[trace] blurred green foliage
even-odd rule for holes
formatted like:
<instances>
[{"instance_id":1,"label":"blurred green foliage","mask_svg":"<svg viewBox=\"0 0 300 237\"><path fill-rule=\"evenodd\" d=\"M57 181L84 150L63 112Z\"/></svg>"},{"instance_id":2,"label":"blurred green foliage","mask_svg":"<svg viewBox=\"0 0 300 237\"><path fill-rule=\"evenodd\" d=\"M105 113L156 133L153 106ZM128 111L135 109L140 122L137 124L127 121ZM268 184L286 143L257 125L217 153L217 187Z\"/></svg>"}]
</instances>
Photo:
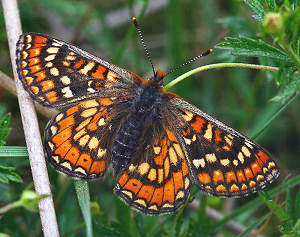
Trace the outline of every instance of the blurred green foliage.
<instances>
[{"instance_id":1,"label":"blurred green foliage","mask_svg":"<svg viewBox=\"0 0 300 237\"><path fill-rule=\"evenodd\" d=\"M160 8L146 13L152 1L138 0L125 1L67 0L40 1L36 0L20 0L19 4L24 32L42 32L73 43L105 59L146 77L150 77L152 72L136 33L127 15L123 16L119 10L124 9L137 16L154 63L157 68L167 71L208 49L217 45L214 55L206 57L180 70L166 78L166 82L196 66L219 62L241 62L279 67L278 73L237 68L208 71L194 76L175 86L172 90L209 113L232 125L236 129L251 135L261 130L271 121L270 126L256 140L273 154L279 164L282 178L264 192L235 200L234 205L230 210L224 211L228 205L228 200L203 195L199 190L195 189L185 207L173 214L153 217L146 216L131 209L116 197L112 192L115 182L111 174L107 174L106 178L89 183L91 202L90 204L87 190L83 190L81 207L88 213L82 215L73 185L73 180L60 175L49 166L49 172L61 236L86 236L85 220L89 215L87 209L91 205L91 212L94 236L215 236L217 232L227 236L237 236L236 232L224 226L230 221L234 221L247 227L239 236L245 236L255 229L265 236L300 236L300 191L299 160L300 152L299 99L295 99L300 90L300 38L300 12L299 1L293 0L276 1L271 0L199 1L195 0L187 1L171 0ZM32 183L28 160L23 157L26 153L24 147L19 150L14 149L4 154L0 148L0 209L21 199L22 195ZM0 88L0 115L2 119L0 125L0 145L25 145L20 116L15 98ZM10 236L42 236L39 215L23 208L14 208L0 215L0 236L6 234ZM0 70L12 76L3 16L0 13ZM214 208L225 216L219 220L214 220L206 215L207 206ZM194 200L200 200L200 206L196 210L187 205ZM43 129L48 119L40 117L41 126ZM133 12L136 5L140 6L139 12ZM273 17L276 12L276 20L269 22ZM11 115L4 115L10 110Z\"/></svg>"}]
</instances>

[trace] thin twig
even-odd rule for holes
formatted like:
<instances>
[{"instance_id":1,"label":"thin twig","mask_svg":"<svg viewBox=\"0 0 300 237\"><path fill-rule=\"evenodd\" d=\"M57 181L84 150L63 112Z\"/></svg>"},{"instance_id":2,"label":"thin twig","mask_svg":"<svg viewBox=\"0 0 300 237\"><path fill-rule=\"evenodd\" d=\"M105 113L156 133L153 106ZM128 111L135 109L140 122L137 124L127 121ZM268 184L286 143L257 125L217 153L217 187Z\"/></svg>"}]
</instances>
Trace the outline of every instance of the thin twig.
<instances>
[{"instance_id":1,"label":"thin twig","mask_svg":"<svg viewBox=\"0 0 300 237\"><path fill-rule=\"evenodd\" d=\"M18 77L15 64L16 58L15 54L17 41L22 32L20 18L16 0L2 0L2 3L6 27L9 46L11 59L18 97L25 137L28 149L30 165L32 172L33 180L36 192L41 195L47 195L47 197L40 200L39 205L40 216L43 232L45 237L58 237L59 234L55 211L50 186L46 164L44 156L37 118L32 101L29 96L22 87L22 85Z\"/></svg>"},{"instance_id":2,"label":"thin twig","mask_svg":"<svg viewBox=\"0 0 300 237\"><path fill-rule=\"evenodd\" d=\"M17 96L17 93L16 86L14 82L11 78L1 71L0 72L0 87L6 90L10 93L15 96ZM38 112L48 118L51 118L58 114L60 112L56 109L52 109L44 107L37 103L35 103L35 107Z\"/></svg>"}]
</instances>

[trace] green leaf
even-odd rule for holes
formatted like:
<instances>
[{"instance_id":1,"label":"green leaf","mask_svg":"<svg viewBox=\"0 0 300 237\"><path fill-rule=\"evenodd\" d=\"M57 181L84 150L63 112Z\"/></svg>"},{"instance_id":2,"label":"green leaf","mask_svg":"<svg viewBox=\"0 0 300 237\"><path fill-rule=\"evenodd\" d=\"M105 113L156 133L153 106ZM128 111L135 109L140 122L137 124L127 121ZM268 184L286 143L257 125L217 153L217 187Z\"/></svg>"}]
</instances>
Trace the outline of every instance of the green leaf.
<instances>
[{"instance_id":1,"label":"green leaf","mask_svg":"<svg viewBox=\"0 0 300 237\"><path fill-rule=\"evenodd\" d=\"M11 129L10 127L9 129L10 119L11 121L11 116L12 115L8 114L6 115L1 119L0 124L0 146L6 145L5 144L6 140Z\"/></svg>"},{"instance_id":2,"label":"green leaf","mask_svg":"<svg viewBox=\"0 0 300 237\"><path fill-rule=\"evenodd\" d=\"M286 101L296 93L299 93L300 87L300 75L298 74L296 75L294 75L292 81L288 83L287 84L282 86L278 95L272 98L271 101L280 101L284 102Z\"/></svg>"},{"instance_id":3,"label":"green leaf","mask_svg":"<svg viewBox=\"0 0 300 237\"><path fill-rule=\"evenodd\" d=\"M231 50L231 51L233 55L246 56L267 57L273 59L288 62L290 61L289 57L286 53L275 47L259 39L254 39L245 37L235 38L227 37L224 42L218 44L218 48L227 49Z\"/></svg>"},{"instance_id":4,"label":"green leaf","mask_svg":"<svg viewBox=\"0 0 300 237\"><path fill-rule=\"evenodd\" d=\"M87 237L91 237L93 236L92 225L92 221L90 207L90 198L88 182L84 180L77 180L75 181L74 182L75 188L79 204L80 207L83 215L86 226L86 235Z\"/></svg>"},{"instance_id":5,"label":"green leaf","mask_svg":"<svg viewBox=\"0 0 300 237\"><path fill-rule=\"evenodd\" d=\"M276 6L276 4L274 0L266 0L268 6L268 10L270 11L274 11Z\"/></svg>"},{"instance_id":6,"label":"green leaf","mask_svg":"<svg viewBox=\"0 0 300 237\"><path fill-rule=\"evenodd\" d=\"M12 146L0 146L0 157L28 157L28 152L26 147Z\"/></svg>"},{"instance_id":7,"label":"green leaf","mask_svg":"<svg viewBox=\"0 0 300 237\"><path fill-rule=\"evenodd\" d=\"M97 237L98 236L103 236L114 237L125 236L123 235L122 235L118 227L108 226L110 225L105 225L101 223L97 223L96 226Z\"/></svg>"},{"instance_id":8,"label":"green leaf","mask_svg":"<svg viewBox=\"0 0 300 237\"><path fill-rule=\"evenodd\" d=\"M256 221L249 225L248 227L245 231L238 235L238 237L242 237L249 236L248 234L252 231L260 226L272 213L267 213L267 214L260 218Z\"/></svg>"},{"instance_id":9,"label":"green leaf","mask_svg":"<svg viewBox=\"0 0 300 237\"><path fill-rule=\"evenodd\" d=\"M294 210L295 216L294 218L295 220L300 219L300 189L299 189L297 194L296 197L294 206Z\"/></svg>"},{"instance_id":10,"label":"green leaf","mask_svg":"<svg viewBox=\"0 0 300 237\"><path fill-rule=\"evenodd\" d=\"M244 2L247 4L245 5L247 5L254 15L253 16L255 19L261 23L263 22L264 14L265 16L265 11L263 3L265 1L261 0L248 0Z\"/></svg>"},{"instance_id":11,"label":"green leaf","mask_svg":"<svg viewBox=\"0 0 300 237\"><path fill-rule=\"evenodd\" d=\"M278 217L280 221L285 221L289 219L289 218L286 213L283 207L279 205L276 201L273 200L267 192L261 191L260 193L259 191L259 196L262 198L265 203L274 214Z\"/></svg>"},{"instance_id":12,"label":"green leaf","mask_svg":"<svg viewBox=\"0 0 300 237\"><path fill-rule=\"evenodd\" d=\"M283 85L285 83L291 82L293 80L294 76L294 72L298 71L297 70L297 69L294 65L288 64L282 64L284 65L280 65L279 69L276 75L275 79L279 86Z\"/></svg>"},{"instance_id":13,"label":"green leaf","mask_svg":"<svg viewBox=\"0 0 300 237\"><path fill-rule=\"evenodd\" d=\"M286 200L286 212L287 214L290 219L294 219L294 215L293 200L291 192L291 191L290 187L287 191Z\"/></svg>"},{"instance_id":14,"label":"green leaf","mask_svg":"<svg viewBox=\"0 0 300 237\"><path fill-rule=\"evenodd\" d=\"M287 234L291 232L293 228L293 221L290 219L287 220L283 222L282 223L280 226L280 231L283 233L287 233Z\"/></svg>"},{"instance_id":15,"label":"green leaf","mask_svg":"<svg viewBox=\"0 0 300 237\"><path fill-rule=\"evenodd\" d=\"M14 167L10 167L0 166L0 182L4 183L8 183L10 181L18 183L21 183L22 181L21 177L15 172L15 168Z\"/></svg>"}]
</instances>

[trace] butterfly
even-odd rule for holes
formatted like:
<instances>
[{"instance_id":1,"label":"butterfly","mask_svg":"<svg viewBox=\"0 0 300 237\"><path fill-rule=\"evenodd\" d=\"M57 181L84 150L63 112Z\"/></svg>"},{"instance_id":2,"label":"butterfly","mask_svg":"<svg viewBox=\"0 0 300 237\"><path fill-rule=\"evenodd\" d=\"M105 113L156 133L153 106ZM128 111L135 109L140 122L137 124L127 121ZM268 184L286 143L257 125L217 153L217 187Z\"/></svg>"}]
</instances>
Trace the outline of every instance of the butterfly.
<instances>
[{"instance_id":1,"label":"butterfly","mask_svg":"<svg viewBox=\"0 0 300 237\"><path fill-rule=\"evenodd\" d=\"M195 184L199 189L211 195L228 197L243 196L258 191L277 178L279 174L277 165L268 152L247 137L202 111L177 95L165 90L163 86L164 72L157 70L152 78L145 80L134 73L105 61L73 45L40 33L28 33L21 35L17 43L16 60L18 74L24 88L33 100L45 106L63 108L58 114L50 120L45 129L45 150L48 161L57 170L72 177L87 179L102 177L111 164L117 183L113 191L130 206L148 215L154 215L173 212L184 204L189 195L191 185Z\"/></svg>"}]
</instances>

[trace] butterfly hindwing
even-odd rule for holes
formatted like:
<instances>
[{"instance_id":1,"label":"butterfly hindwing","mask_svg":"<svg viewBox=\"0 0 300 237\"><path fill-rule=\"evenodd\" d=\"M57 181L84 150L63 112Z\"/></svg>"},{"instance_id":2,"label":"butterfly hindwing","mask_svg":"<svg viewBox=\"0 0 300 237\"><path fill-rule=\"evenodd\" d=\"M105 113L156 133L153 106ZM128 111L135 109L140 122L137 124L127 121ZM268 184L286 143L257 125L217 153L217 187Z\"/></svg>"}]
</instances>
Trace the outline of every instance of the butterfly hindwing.
<instances>
[{"instance_id":1,"label":"butterfly hindwing","mask_svg":"<svg viewBox=\"0 0 300 237\"><path fill-rule=\"evenodd\" d=\"M65 42L56 39L46 35L35 33L22 34L17 44L17 65L18 73L24 87L30 94L34 100L46 106L53 107L59 107L74 103L88 98L105 97L110 97L115 96L121 93L124 95L128 94L130 88L136 79L132 74L121 68L107 62L85 51Z\"/></svg>"},{"instance_id":2,"label":"butterfly hindwing","mask_svg":"<svg viewBox=\"0 0 300 237\"><path fill-rule=\"evenodd\" d=\"M120 116L125 116L122 112L124 108L120 105L120 99L112 98L97 98L99 99L88 100L71 107L69 107L62 111L49 122L45 130L45 148L49 162L58 170L70 176L82 178L96 178L102 176L106 170L109 162L113 140L119 126Z\"/></svg>"},{"instance_id":3,"label":"butterfly hindwing","mask_svg":"<svg viewBox=\"0 0 300 237\"><path fill-rule=\"evenodd\" d=\"M230 127L206 114L196 107L181 99L176 97L171 100L177 112L175 116L179 119L178 123L181 124L178 132L181 136L187 153L187 159L192 177L195 184L204 191L216 196L240 196L255 192L266 186L266 184L270 183L278 177L279 172L276 164L267 151L245 136L239 133Z\"/></svg>"},{"instance_id":4,"label":"butterfly hindwing","mask_svg":"<svg viewBox=\"0 0 300 237\"><path fill-rule=\"evenodd\" d=\"M188 167L181 147L173 132L167 129L161 131L159 136L155 137L152 144L149 144L143 154L138 154L143 162L131 163L121 176L116 187L114 188L115 193L131 206L147 214L154 215L171 212L175 211L178 208L185 202L189 194L190 187L190 183ZM145 155L145 158L141 157Z\"/></svg>"}]
</instances>

